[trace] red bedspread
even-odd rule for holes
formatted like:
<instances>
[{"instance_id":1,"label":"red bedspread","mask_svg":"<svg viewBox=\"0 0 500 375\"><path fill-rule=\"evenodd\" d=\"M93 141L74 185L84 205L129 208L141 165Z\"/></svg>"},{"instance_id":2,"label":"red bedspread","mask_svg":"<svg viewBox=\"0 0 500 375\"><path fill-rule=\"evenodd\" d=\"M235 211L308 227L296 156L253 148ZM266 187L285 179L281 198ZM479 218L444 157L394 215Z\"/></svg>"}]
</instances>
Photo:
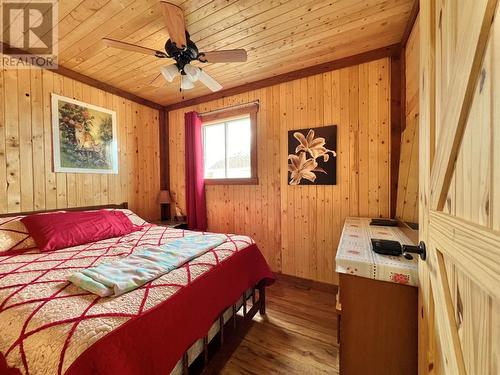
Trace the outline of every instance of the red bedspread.
<instances>
[{"instance_id":1,"label":"red bedspread","mask_svg":"<svg viewBox=\"0 0 500 375\"><path fill-rule=\"evenodd\" d=\"M104 258L118 257L131 253L139 246L145 244L163 243L191 232L152 226L139 233L82 247L42 254L17 255L12 257L0 257L0 332L8 327L7 337L0 337L0 374L8 373L7 364L17 368L14 373L32 373L101 374L165 374L171 371L179 359L192 343L205 335L215 319L226 308L233 304L244 291L261 280L268 284L272 283L273 276L261 253L250 238L242 236L228 236L229 241L186 265L123 296L110 299L89 294L64 281L64 276L76 269L97 264Z\"/></svg>"},{"instance_id":2,"label":"red bedspread","mask_svg":"<svg viewBox=\"0 0 500 375\"><path fill-rule=\"evenodd\" d=\"M133 319L93 345L76 360L65 374L86 375L93 373L130 375L145 374L169 374L179 359L195 340L204 336L214 321L224 309L232 305L245 290L264 279L268 285L274 279L260 252L254 244L240 251L229 259L191 283L189 287L182 289L166 301L150 311L139 319Z\"/></svg>"}]
</instances>

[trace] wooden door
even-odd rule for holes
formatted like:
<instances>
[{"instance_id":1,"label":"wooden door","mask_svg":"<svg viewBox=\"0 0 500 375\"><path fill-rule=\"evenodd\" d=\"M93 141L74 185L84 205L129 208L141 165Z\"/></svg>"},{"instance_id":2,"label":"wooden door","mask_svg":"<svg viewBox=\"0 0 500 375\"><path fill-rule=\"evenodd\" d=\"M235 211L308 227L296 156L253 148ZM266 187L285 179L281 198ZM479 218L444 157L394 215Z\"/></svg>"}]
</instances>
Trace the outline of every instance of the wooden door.
<instances>
[{"instance_id":1,"label":"wooden door","mask_svg":"<svg viewBox=\"0 0 500 375\"><path fill-rule=\"evenodd\" d=\"M424 374L500 374L500 24L496 0L424 0L420 6L421 53L420 68L420 208L421 239L427 244L427 261L420 261L419 346L419 373Z\"/></svg>"}]
</instances>

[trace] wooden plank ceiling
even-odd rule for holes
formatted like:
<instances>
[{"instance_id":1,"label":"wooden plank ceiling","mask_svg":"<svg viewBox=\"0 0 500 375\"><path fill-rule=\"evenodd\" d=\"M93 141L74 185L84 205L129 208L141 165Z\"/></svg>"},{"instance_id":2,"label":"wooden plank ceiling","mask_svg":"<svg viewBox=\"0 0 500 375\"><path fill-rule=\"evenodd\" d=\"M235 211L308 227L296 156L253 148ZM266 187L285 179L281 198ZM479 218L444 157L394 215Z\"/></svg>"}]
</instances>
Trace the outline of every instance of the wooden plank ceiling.
<instances>
[{"instance_id":1,"label":"wooden plank ceiling","mask_svg":"<svg viewBox=\"0 0 500 375\"><path fill-rule=\"evenodd\" d=\"M233 87L306 67L379 48L400 42L413 4L412 0L187 0L170 0L185 11L187 30L201 51L241 48L248 50L248 61L244 63L218 64L199 64L226 88ZM59 0L59 51L60 65L124 90L163 105L170 104L211 93L203 84L197 83L195 88L181 93L179 89L179 77L172 83L159 88L149 85L159 73L159 68L174 61L106 47L100 42L104 36L156 49L163 49L168 36L161 14L159 0Z\"/></svg>"}]
</instances>

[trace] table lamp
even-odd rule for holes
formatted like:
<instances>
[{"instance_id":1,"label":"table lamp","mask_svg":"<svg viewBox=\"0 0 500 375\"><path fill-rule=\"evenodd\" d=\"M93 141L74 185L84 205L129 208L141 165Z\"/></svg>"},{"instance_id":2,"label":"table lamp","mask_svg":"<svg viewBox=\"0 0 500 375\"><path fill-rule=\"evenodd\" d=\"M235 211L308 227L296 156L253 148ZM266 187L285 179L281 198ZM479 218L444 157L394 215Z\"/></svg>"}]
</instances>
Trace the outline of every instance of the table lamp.
<instances>
[{"instance_id":1,"label":"table lamp","mask_svg":"<svg viewBox=\"0 0 500 375\"><path fill-rule=\"evenodd\" d=\"M169 206L173 201L171 197L170 192L167 190L160 190L157 199L157 203L160 204L161 208L161 220L166 220L170 219L170 213Z\"/></svg>"}]
</instances>

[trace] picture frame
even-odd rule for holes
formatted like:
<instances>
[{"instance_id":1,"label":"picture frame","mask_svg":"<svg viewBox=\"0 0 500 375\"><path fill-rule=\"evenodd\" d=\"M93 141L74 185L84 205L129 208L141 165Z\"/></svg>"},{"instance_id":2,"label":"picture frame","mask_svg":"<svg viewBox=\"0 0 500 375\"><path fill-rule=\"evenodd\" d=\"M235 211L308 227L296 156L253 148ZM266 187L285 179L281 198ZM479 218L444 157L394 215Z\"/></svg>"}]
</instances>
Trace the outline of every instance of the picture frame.
<instances>
[{"instance_id":1,"label":"picture frame","mask_svg":"<svg viewBox=\"0 0 500 375\"><path fill-rule=\"evenodd\" d=\"M108 109L52 93L51 96L52 118L53 158L54 172L78 173L118 174L118 154L116 112Z\"/></svg>"},{"instance_id":2,"label":"picture frame","mask_svg":"<svg viewBox=\"0 0 500 375\"><path fill-rule=\"evenodd\" d=\"M315 127L292 130L288 131L288 154L287 158L288 172L288 185L337 185L337 125L326 125L328 126Z\"/></svg>"}]
</instances>

